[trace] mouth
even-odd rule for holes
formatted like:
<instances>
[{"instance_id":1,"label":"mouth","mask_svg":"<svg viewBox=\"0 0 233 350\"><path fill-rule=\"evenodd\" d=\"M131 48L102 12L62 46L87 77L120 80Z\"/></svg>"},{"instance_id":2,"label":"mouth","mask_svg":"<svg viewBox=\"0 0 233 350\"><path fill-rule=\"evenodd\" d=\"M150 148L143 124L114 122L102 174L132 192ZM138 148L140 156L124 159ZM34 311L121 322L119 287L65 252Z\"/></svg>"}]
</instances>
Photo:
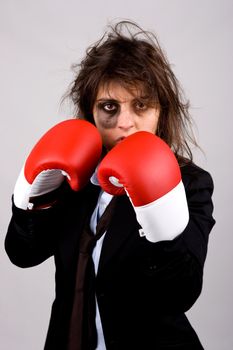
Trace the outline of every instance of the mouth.
<instances>
[{"instance_id":1,"label":"mouth","mask_svg":"<svg viewBox=\"0 0 233 350\"><path fill-rule=\"evenodd\" d=\"M122 141L127 137L124 136L122 136L116 139L116 143L120 143Z\"/></svg>"}]
</instances>

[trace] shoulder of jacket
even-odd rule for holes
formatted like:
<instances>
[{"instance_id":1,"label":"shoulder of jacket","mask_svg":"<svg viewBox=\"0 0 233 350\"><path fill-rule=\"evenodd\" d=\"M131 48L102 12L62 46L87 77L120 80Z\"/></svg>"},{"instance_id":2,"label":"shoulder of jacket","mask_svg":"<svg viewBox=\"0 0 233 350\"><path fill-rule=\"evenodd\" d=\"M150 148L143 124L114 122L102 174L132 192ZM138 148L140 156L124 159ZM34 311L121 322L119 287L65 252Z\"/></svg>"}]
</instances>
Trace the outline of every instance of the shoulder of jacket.
<instances>
[{"instance_id":1,"label":"shoulder of jacket","mask_svg":"<svg viewBox=\"0 0 233 350\"><path fill-rule=\"evenodd\" d=\"M186 189L187 187L204 188L209 188L212 192L214 186L212 177L210 173L204 169L200 167L194 163L191 162L186 164L180 168L181 172L182 180Z\"/></svg>"}]
</instances>

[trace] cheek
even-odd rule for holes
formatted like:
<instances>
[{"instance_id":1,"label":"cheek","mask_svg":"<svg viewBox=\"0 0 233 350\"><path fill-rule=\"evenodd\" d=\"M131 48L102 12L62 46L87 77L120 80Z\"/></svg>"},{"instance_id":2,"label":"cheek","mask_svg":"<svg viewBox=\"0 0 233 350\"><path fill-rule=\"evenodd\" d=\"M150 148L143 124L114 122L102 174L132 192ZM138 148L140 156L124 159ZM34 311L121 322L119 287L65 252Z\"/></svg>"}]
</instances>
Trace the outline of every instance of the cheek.
<instances>
[{"instance_id":1,"label":"cheek","mask_svg":"<svg viewBox=\"0 0 233 350\"><path fill-rule=\"evenodd\" d=\"M158 124L158 120L160 119L157 118L155 123L154 126L154 132L156 133L157 132Z\"/></svg>"},{"instance_id":2,"label":"cheek","mask_svg":"<svg viewBox=\"0 0 233 350\"><path fill-rule=\"evenodd\" d=\"M141 119L140 122L140 126L141 130L149 131L150 132L154 134L156 133L158 124L158 119L154 114L150 116L148 116L144 119Z\"/></svg>"},{"instance_id":3,"label":"cheek","mask_svg":"<svg viewBox=\"0 0 233 350\"><path fill-rule=\"evenodd\" d=\"M118 119L118 118L117 114L113 115L109 115L103 112L97 112L94 116L94 118L97 128L106 129L110 129L116 127Z\"/></svg>"},{"instance_id":4,"label":"cheek","mask_svg":"<svg viewBox=\"0 0 233 350\"><path fill-rule=\"evenodd\" d=\"M114 131L109 129L110 130L104 129L99 129L100 134L102 139L103 144L108 151L114 146L115 142L115 135Z\"/></svg>"},{"instance_id":5,"label":"cheek","mask_svg":"<svg viewBox=\"0 0 233 350\"><path fill-rule=\"evenodd\" d=\"M150 127L154 134L155 133L156 133L158 125L159 117L159 112L156 112L152 114L150 120Z\"/></svg>"}]
</instances>

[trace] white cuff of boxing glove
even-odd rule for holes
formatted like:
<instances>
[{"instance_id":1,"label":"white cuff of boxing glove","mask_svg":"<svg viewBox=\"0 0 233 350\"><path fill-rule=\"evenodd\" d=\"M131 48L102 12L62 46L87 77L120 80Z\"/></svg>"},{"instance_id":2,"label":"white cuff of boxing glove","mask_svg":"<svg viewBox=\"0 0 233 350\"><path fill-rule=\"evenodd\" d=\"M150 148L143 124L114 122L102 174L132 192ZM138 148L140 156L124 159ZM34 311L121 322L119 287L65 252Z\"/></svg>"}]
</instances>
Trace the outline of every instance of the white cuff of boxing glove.
<instances>
[{"instance_id":1,"label":"white cuff of boxing glove","mask_svg":"<svg viewBox=\"0 0 233 350\"><path fill-rule=\"evenodd\" d=\"M144 236L149 241L154 243L165 240L171 240L181 234L187 225L189 220L189 214L186 196L184 186L182 181L172 190L162 197L149 204L142 206L138 207L134 207L138 223L143 227L139 230L140 236Z\"/></svg>"},{"instance_id":2,"label":"white cuff of boxing glove","mask_svg":"<svg viewBox=\"0 0 233 350\"><path fill-rule=\"evenodd\" d=\"M26 210L27 209L32 209L33 205L29 201L31 197L41 196L42 195L50 192L54 190L60 186L64 179L65 173L58 169L46 170L42 171L35 179L31 185L26 179L24 173L24 166L19 175L15 185L14 191L14 195L13 197L14 203L18 208Z\"/></svg>"}]
</instances>

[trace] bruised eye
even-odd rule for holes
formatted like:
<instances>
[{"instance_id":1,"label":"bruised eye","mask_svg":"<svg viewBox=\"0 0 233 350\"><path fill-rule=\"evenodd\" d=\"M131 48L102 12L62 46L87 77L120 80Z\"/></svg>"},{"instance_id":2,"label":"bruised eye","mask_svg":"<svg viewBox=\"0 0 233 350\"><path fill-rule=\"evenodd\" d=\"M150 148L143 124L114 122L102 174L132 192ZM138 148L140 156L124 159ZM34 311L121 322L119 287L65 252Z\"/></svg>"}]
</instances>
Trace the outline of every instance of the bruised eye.
<instances>
[{"instance_id":1,"label":"bruised eye","mask_svg":"<svg viewBox=\"0 0 233 350\"><path fill-rule=\"evenodd\" d=\"M135 104L135 108L140 111L143 111L147 109L147 104L141 101L136 101Z\"/></svg>"},{"instance_id":2,"label":"bruised eye","mask_svg":"<svg viewBox=\"0 0 233 350\"><path fill-rule=\"evenodd\" d=\"M99 106L99 108L108 113L112 113L111 114L117 111L117 105L115 103L109 102L103 102L105 103L100 103Z\"/></svg>"}]
</instances>

